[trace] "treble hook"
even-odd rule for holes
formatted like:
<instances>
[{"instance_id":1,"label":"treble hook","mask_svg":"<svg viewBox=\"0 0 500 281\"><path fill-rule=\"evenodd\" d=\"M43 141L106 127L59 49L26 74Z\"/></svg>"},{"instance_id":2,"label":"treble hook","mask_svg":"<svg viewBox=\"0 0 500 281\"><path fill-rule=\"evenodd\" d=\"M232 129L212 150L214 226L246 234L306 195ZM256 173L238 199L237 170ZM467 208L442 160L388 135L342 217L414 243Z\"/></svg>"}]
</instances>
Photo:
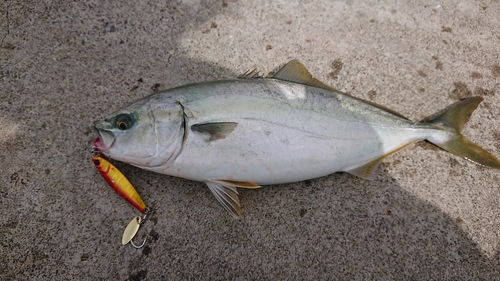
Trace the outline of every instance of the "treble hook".
<instances>
[{"instance_id":1,"label":"treble hook","mask_svg":"<svg viewBox=\"0 0 500 281\"><path fill-rule=\"evenodd\" d=\"M141 245L137 245L133 243L132 239L134 238L138 231L140 227L144 222L145 221L147 216L152 212L151 208L147 207L142 218L139 216L134 217L132 221L129 223L124 232L122 238L122 245L125 245L130 242L130 243L134 248L138 249L143 248L146 242L147 238L147 236L144 240Z\"/></svg>"}]
</instances>

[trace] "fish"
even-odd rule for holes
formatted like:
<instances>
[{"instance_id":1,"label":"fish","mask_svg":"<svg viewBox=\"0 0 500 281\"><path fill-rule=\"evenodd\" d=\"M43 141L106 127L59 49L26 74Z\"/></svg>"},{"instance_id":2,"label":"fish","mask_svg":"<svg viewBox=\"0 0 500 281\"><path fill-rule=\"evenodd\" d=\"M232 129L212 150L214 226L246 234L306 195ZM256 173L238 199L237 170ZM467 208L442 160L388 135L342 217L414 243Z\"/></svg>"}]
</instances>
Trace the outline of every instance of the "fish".
<instances>
[{"instance_id":1,"label":"fish","mask_svg":"<svg viewBox=\"0 0 500 281\"><path fill-rule=\"evenodd\" d=\"M97 156L92 157L92 161L99 172L109 185L122 197L141 212L144 213L147 208L144 202L136 190L130 182L117 168L104 158ZM94 142L94 144L97 143L97 138Z\"/></svg>"},{"instance_id":2,"label":"fish","mask_svg":"<svg viewBox=\"0 0 500 281\"><path fill-rule=\"evenodd\" d=\"M93 124L100 138L95 145L108 157L146 170L205 183L222 206L234 217L240 219L241 209L237 188L259 188L266 185L289 183L321 177L337 172L345 172L366 179L375 179L376 169L382 160L413 143L425 140L451 153L481 165L499 169L500 161L492 154L470 141L461 133L464 125L483 98L473 97L460 101L418 122L413 122L402 115L383 106L351 96L325 84L312 76L305 66L293 59L271 76L263 77L255 71L250 71L235 79L203 82L171 88L140 99Z\"/></svg>"}]
</instances>

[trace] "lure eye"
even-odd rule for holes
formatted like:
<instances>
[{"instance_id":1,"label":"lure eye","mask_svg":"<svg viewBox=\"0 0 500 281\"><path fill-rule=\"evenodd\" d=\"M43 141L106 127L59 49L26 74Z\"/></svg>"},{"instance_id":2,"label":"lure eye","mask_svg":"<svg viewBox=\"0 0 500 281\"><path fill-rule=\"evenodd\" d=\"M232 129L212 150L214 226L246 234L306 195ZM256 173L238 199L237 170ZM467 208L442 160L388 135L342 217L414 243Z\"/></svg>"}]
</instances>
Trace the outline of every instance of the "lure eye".
<instances>
[{"instance_id":1,"label":"lure eye","mask_svg":"<svg viewBox=\"0 0 500 281\"><path fill-rule=\"evenodd\" d=\"M94 160L94 164L97 166L100 165L100 161L98 160Z\"/></svg>"},{"instance_id":2,"label":"lure eye","mask_svg":"<svg viewBox=\"0 0 500 281\"><path fill-rule=\"evenodd\" d=\"M117 116L115 125L116 125L117 128L121 130L126 130L131 127L132 123L131 120L131 116L128 114L122 114L118 116Z\"/></svg>"}]
</instances>

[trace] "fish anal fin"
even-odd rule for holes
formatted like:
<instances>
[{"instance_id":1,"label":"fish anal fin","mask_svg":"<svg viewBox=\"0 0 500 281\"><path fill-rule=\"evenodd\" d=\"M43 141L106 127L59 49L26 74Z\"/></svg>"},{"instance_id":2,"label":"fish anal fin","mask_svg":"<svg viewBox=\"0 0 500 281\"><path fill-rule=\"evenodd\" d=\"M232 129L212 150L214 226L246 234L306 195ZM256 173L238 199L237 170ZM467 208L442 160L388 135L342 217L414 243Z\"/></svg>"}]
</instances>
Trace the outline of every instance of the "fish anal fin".
<instances>
[{"instance_id":1,"label":"fish anal fin","mask_svg":"<svg viewBox=\"0 0 500 281\"><path fill-rule=\"evenodd\" d=\"M353 169L347 170L346 172L353 175L360 177L364 179L374 180L376 178L375 173L380 162L387 157L403 149L412 143L408 143L389 152L377 158L359 166Z\"/></svg>"},{"instance_id":2,"label":"fish anal fin","mask_svg":"<svg viewBox=\"0 0 500 281\"><path fill-rule=\"evenodd\" d=\"M212 193L216 198L219 203L236 219L240 219L241 215L241 211L240 202L238 197L238 193L235 187L228 186L215 182L211 181L207 181L206 184L208 186Z\"/></svg>"},{"instance_id":3,"label":"fish anal fin","mask_svg":"<svg viewBox=\"0 0 500 281\"><path fill-rule=\"evenodd\" d=\"M292 82L303 84L320 88L333 91L339 91L334 88L325 84L319 80L313 77L304 65L299 62L299 61L294 59L289 62L284 66L280 69L279 69L277 73L272 76L272 78Z\"/></svg>"},{"instance_id":4,"label":"fish anal fin","mask_svg":"<svg viewBox=\"0 0 500 281\"><path fill-rule=\"evenodd\" d=\"M259 188L262 186L253 183L251 182L247 182L237 181L227 180L213 179L215 180L211 180L211 181L224 185L229 186L242 188L253 189Z\"/></svg>"},{"instance_id":5,"label":"fish anal fin","mask_svg":"<svg viewBox=\"0 0 500 281\"><path fill-rule=\"evenodd\" d=\"M378 158L374 160L355 168L347 171L350 174L364 179L375 180L375 171L382 159Z\"/></svg>"},{"instance_id":6,"label":"fish anal fin","mask_svg":"<svg viewBox=\"0 0 500 281\"><path fill-rule=\"evenodd\" d=\"M210 135L210 139L208 140L213 141L223 139L227 137L236 127L239 124L235 122L216 122L218 123L214 123L196 124L191 126L191 129L198 132L203 133L209 133Z\"/></svg>"}]
</instances>

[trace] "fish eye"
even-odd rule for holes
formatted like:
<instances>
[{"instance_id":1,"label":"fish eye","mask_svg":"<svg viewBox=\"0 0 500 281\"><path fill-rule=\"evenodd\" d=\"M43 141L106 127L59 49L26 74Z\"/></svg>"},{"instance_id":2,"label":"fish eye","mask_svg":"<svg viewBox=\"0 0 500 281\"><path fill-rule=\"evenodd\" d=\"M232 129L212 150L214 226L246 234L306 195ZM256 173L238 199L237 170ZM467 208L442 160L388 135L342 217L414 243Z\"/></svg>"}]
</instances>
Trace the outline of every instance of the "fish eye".
<instances>
[{"instance_id":1,"label":"fish eye","mask_svg":"<svg viewBox=\"0 0 500 281\"><path fill-rule=\"evenodd\" d=\"M122 130L126 130L131 127L132 123L131 116L128 114L121 114L116 117L116 122L115 124L118 129Z\"/></svg>"}]
</instances>

